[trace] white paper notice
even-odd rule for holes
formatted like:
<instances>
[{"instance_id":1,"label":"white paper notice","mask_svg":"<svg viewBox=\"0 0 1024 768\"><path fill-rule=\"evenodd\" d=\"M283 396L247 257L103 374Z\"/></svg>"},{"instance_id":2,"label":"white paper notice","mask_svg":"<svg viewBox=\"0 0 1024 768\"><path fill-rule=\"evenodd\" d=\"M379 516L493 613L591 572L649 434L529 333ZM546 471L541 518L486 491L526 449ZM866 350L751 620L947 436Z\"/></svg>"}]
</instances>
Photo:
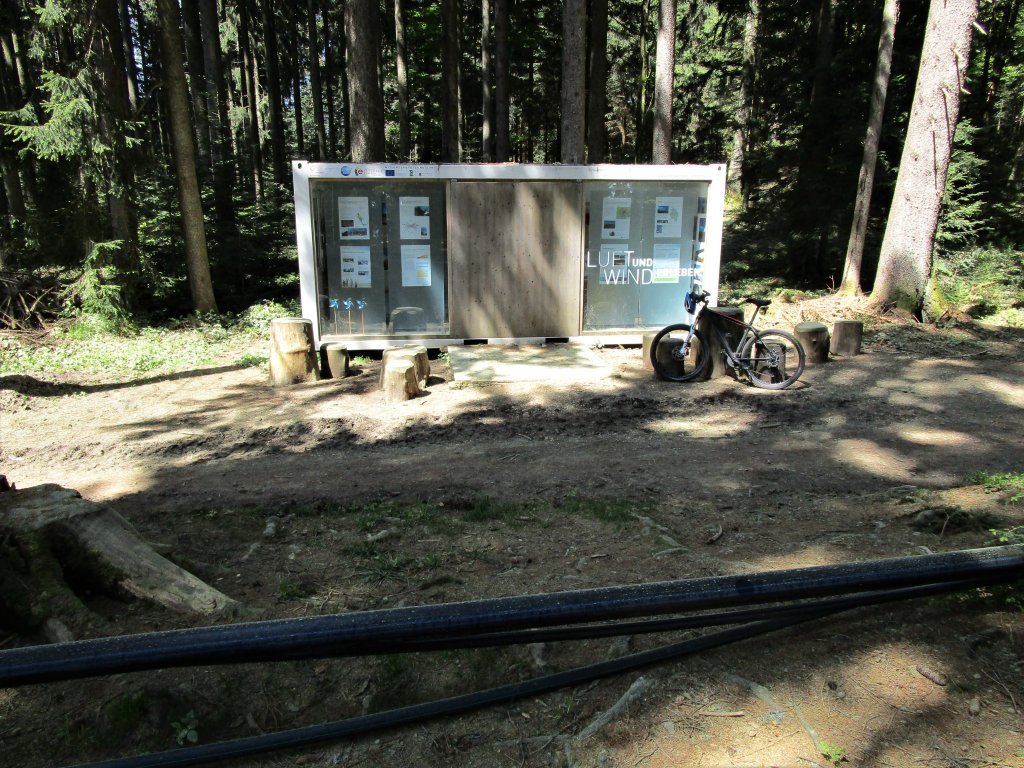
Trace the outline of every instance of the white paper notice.
<instances>
[{"instance_id":1,"label":"white paper notice","mask_svg":"<svg viewBox=\"0 0 1024 768\"><path fill-rule=\"evenodd\" d=\"M367 197L338 197L339 238L343 240L362 239L369 239L369 206Z\"/></svg>"},{"instance_id":2,"label":"white paper notice","mask_svg":"<svg viewBox=\"0 0 1024 768\"><path fill-rule=\"evenodd\" d=\"M403 240L430 239L430 206L428 197L400 197L400 238Z\"/></svg>"},{"instance_id":3,"label":"white paper notice","mask_svg":"<svg viewBox=\"0 0 1024 768\"><path fill-rule=\"evenodd\" d=\"M431 287L431 276L430 245L401 245L402 274L402 287Z\"/></svg>"},{"instance_id":4,"label":"white paper notice","mask_svg":"<svg viewBox=\"0 0 1024 768\"><path fill-rule=\"evenodd\" d=\"M629 240L631 209L631 198L604 198L602 210L602 226L601 235L602 239L623 240Z\"/></svg>"},{"instance_id":5,"label":"white paper notice","mask_svg":"<svg viewBox=\"0 0 1024 768\"><path fill-rule=\"evenodd\" d=\"M342 273L341 282L341 288L372 288L370 246L340 246L340 252Z\"/></svg>"},{"instance_id":6,"label":"white paper notice","mask_svg":"<svg viewBox=\"0 0 1024 768\"><path fill-rule=\"evenodd\" d=\"M680 239L682 232L682 219L683 197L657 197L655 203L655 238L665 238Z\"/></svg>"},{"instance_id":7,"label":"white paper notice","mask_svg":"<svg viewBox=\"0 0 1024 768\"><path fill-rule=\"evenodd\" d=\"M631 251L612 244L602 244L598 257L599 273L599 285L626 285L627 273Z\"/></svg>"},{"instance_id":8,"label":"white paper notice","mask_svg":"<svg viewBox=\"0 0 1024 768\"><path fill-rule=\"evenodd\" d=\"M679 244L655 244L653 248L654 270L653 283L658 284L679 283L679 275L681 248Z\"/></svg>"}]
</instances>

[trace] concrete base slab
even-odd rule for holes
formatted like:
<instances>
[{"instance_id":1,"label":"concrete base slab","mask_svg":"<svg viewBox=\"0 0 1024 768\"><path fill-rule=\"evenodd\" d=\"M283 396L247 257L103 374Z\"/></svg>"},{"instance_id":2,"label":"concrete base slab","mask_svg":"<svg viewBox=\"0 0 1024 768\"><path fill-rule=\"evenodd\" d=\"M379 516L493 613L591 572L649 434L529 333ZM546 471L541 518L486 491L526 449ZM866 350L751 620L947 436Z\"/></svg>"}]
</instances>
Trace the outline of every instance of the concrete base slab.
<instances>
[{"instance_id":1,"label":"concrete base slab","mask_svg":"<svg viewBox=\"0 0 1024 768\"><path fill-rule=\"evenodd\" d=\"M594 350L587 346L571 344L552 344L540 346L526 345L504 346L477 345L469 346L449 346L448 350L454 381L472 383L508 383L531 382L566 383L587 382L610 377L612 370Z\"/></svg>"}]
</instances>

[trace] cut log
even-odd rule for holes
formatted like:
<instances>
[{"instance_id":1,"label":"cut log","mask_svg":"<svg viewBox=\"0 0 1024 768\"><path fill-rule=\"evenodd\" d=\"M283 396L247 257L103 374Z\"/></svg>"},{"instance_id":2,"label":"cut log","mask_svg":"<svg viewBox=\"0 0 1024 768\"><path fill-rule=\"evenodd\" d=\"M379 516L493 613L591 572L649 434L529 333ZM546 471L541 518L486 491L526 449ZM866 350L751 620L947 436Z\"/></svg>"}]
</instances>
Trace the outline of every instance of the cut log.
<instances>
[{"instance_id":1,"label":"cut log","mask_svg":"<svg viewBox=\"0 0 1024 768\"><path fill-rule=\"evenodd\" d=\"M380 382L380 387L384 389L389 366L402 361L411 361L414 365L416 378L420 387L426 386L430 373L430 364L427 349L421 345L410 345L406 346L387 348L382 355Z\"/></svg>"},{"instance_id":2,"label":"cut log","mask_svg":"<svg viewBox=\"0 0 1024 768\"><path fill-rule=\"evenodd\" d=\"M679 337L670 337L664 338L658 343L657 356L660 363L675 375L679 375L693 370L701 350L699 339L695 336L692 341L687 357L687 362L683 365L672 357L674 351L683 344L683 339ZM706 378L706 370L703 377ZM653 368L653 364L648 367Z\"/></svg>"},{"instance_id":3,"label":"cut log","mask_svg":"<svg viewBox=\"0 0 1024 768\"><path fill-rule=\"evenodd\" d=\"M706 378L714 378L724 376L735 376L735 371L728 366L724 357L721 343L715 328L728 337L730 343L735 350L743 333L743 327L739 324L745 321L742 308L736 307L715 307L713 312L703 312L698 327L706 339L708 344L710 357L710 364L706 370Z\"/></svg>"},{"instance_id":4,"label":"cut log","mask_svg":"<svg viewBox=\"0 0 1024 768\"><path fill-rule=\"evenodd\" d=\"M806 352L806 363L819 364L828 362L830 337L828 326L822 323L814 322L803 322L796 325L795 334Z\"/></svg>"},{"instance_id":5,"label":"cut log","mask_svg":"<svg viewBox=\"0 0 1024 768\"><path fill-rule=\"evenodd\" d=\"M240 609L240 604L155 552L127 521L109 507L87 501L73 490L50 484L0 494L0 596L0 606L27 628L39 627L51 618L74 627L92 623L92 614L64 578L69 572L91 587L123 592L180 612L209 615Z\"/></svg>"},{"instance_id":6,"label":"cut log","mask_svg":"<svg viewBox=\"0 0 1024 768\"><path fill-rule=\"evenodd\" d=\"M834 323L830 349L832 354L838 356L854 356L860 354L863 334L863 322L852 320L839 320Z\"/></svg>"},{"instance_id":7,"label":"cut log","mask_svg":"<svg viewBox=\"0 0 1024 768\"><path fill-rule=\"evenodd\" d=\"M285 386L304 382L320 380L319 370L313 344L312 321L301 318L276 318L271 321L270 335L271 339L270 362L269 366L271 382L273 386Z\"/></svg>"},{"instance_id":8,"label":"cut log","mask_svg":"<svg viewBox=\"0 0 1024 768\"><path fill-rule=\"evenodd\" d=\"M409 359L392 359L386 368L382 368L384 379L383 388L387 401L403 401L411 399L421 392L417 379L415 363Z\"/></svg>"},{"instance_id":9,"label":"cut log","mask_svg":"<svg viewBox=\"0 0 1024 768\"><path fill-rule=\"evenodd\" d=\"M322 376L326 378L344 378L350 375L350 359L347 346L339 343L327 343L321 350Z\"/></svg>"},{"instance_id":10,"label":"cut log","mask_svg":"<svg viewBox=\"0 0 1024 768\"><path fill-rule=\"evenodd\" d=\"M657 332L650 333L645 333L642 338L642 370L654 371L651 359L650 349Z\"/></svg>"}]
</instances>

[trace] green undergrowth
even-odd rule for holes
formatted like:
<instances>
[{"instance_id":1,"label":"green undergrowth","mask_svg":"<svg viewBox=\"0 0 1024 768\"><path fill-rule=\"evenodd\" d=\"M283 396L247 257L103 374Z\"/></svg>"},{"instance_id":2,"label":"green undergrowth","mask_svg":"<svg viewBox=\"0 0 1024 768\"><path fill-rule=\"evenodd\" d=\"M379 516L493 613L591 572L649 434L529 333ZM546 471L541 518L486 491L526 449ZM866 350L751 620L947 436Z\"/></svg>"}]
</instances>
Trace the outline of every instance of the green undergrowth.
<instances>
[{"instance_id":1,"label":"green undergrowth","mask_svg":"<svg viewBox=\"0 0 1024 768\"><path fill-rule=\"evenodd\" d=\"M965 483L972 485L982 485L987 493L1007 494L1005 503L1019 509L1024 503L1024 472L1011 471L995 473L984 471L978 471L965 476ZM997 585L979 590L982 597L1024 612L1024 579L1013 583ZM1024 545L1024 524L989 529L994 545Z\"/></svg>"},{"instance_id":2,"label":"green undergrowth","mask_svg":"<svg viewBox=\"0 0 1024 768\"><path fill-rule=\"evenodd\" d=\"M31 340L13 335L0 335L0 374L56 374L119 375L156 372L171 373L212 365L260 366L266 363L267 336L271 319L296 314L296 307L266 302L252 306L242 314L195 316L162 326L121 325L115 332L107 325L94 323L83 316L68 324L53 326L45 339Z\"/></svg>"}]
</instances>

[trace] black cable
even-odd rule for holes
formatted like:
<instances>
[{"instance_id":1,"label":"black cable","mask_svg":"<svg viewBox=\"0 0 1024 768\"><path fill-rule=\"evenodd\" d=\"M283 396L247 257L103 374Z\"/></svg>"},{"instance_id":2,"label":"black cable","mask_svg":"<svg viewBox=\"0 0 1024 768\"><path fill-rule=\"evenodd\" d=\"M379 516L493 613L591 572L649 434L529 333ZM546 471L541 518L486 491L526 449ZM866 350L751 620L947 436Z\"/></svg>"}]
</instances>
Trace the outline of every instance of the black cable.
<instances>
[{"instance_id":1,"label":"black cable","mask_svg":"<svg viewBox=\"0 0 1024 768\"><path fill-rule=\"evenodd\" d=\"M1024 574L1024 546L1018 545L957 552L756 573L503 598L314 617L217 626L91 640L0 651L0 687L165 667L295 659L315 653L330 654L330 648L345 648L347 653L375 653L382 645L443 638L676 613L902 587L972 578L1011 580Z\"/></svg>"},{"instance_id":2,"label":"black cable","mask_svg":"<svg viewBox=\"0 0 1024 768\"><path fill-rule=\"evenodd\" d=\"M303 746L400 726L423 720L452 715L528 697L673 659L877 602L917 597L982 585L984 580L974 579L921 586L882 594L872 593L792 607L784 616L757 622L581 668L478 692L344 720L200 746L91 763L73 768L167 768L171 766L188 766Z\"/></svg>"}]
</instances>

